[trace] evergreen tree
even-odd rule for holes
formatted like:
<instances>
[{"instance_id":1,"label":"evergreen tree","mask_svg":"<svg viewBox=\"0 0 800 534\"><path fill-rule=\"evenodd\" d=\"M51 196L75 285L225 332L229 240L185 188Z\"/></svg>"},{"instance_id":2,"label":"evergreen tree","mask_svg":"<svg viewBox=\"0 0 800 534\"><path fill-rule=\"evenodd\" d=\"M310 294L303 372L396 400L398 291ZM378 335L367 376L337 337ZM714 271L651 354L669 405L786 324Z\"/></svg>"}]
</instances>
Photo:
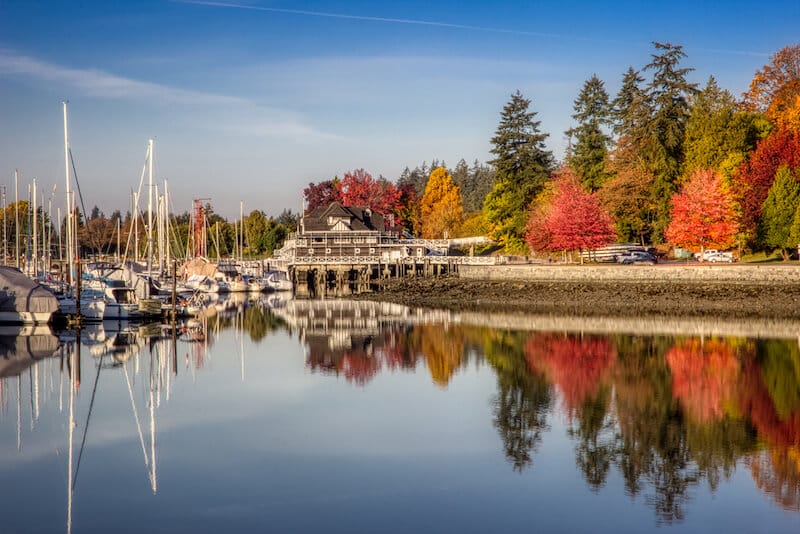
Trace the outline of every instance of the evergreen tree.
<instances>
[{"instance_id":1,"label":"evergreen tree","mask_svg":"<svg viewBox=\"0 0 800 534\"><path fill-rule=\"evenodd\" d=\"M637 129L642 114L640 111L645 102L644 93L640 86L644 80L639 74L639 72L630 67L624 74L620 90L612 103L611 115L614 122L614 132L618 138L629 137L634 137L634 133Z\"/></svg>"},{"instance_id":2,"label":"evergreen tree","mask_svg":"<svg viewBox=\"0 0 800 534\"><path fill-rule=\"evenodd\" d=\"M648 168L654 178L650 191L654 211L653 216L653 241L660 242L663 237L663 231L669 222L670 199L676 188L676 184L684 159L683 145L689 112L689 98L696 93L696 86L687 81L686 77L693 69L679 66L681 60L687 55L682 51L682 46L655 42L657 53L652 55L652 60L644 69L653 72L653 77L647 88L647 98L651 111L651 115L645 126L642 154Z\"/></svg>"},{"instance_id":3,"label":"evergreen tree","mask_svg":"<svg viewBox=\"0 0 800 534\"><path fill-rule=\"evenodd\" d=\"M536 113L528 110L531 100L524 98L518 90L502 110L500 123L491 141L493 146L490 152L496 156L491 162L497 171L494 187L486 198L483 208L486 219L490 226L492 235L508 252L521 252L525 250L524 238L528 207L547 180L553 165L552 153L545 149L544 141L548 135L539 131L540 122L534 120Z\"/></svg>"},{"instance_id":4,"label":"evergreen tree","mask_svg":"<svg viewBox=\"0 0 800 534\"><path fill-rule=\"evenodd\" d=\"M641 150L645 136L644 132L651 113L647 96L640 86L644 79L630 66L623 78L621 89L613 102L612 116L614 121L614 132L617 136L616 144L610 166L613 176L604 184L600 193L606 208L616 222L616 229L619 237L622 241L645 243L649 242L652 231L652 211L649 196L649 189L653 179L641 158Z\"/></svg>"},{"instance_id":5,"label":"evergreen tree","mask_svg":"<svg viewBox=\"0 0 800 534\"><path fill-rule=\"evenodd\" d=\"M758 228L758 237L760 242L767 247L780 248L784 257L788 257L785 249L797 247L797 242L790 241L790 234L795 212L800 204L800 184L788 166L781 166L777 172L775 178L762 207L762 216Z\"/></svg>"},{"instance_id":6,"label":"evergreen tree","mask_svg":"<svg viewBox=\"0 0 800 534\"><path fill-rule=\"evenodd\" d=\"M463 208L465 212L473 212L480 211L482 207L487 194L491 191L494 181L494 170L489 166L481 163L475 160L471 168L462 158L451 172L453 179L459 187L461 191L462 201Z\"/></svg>"},{"instance_id":7,"label":"evergreen tree","mask_svg":"<svg viewBox=\"0 0 800 534\"><path fill-rule=\"evenodd\" d=\"M572 117L578 122L578 126L567 132L569 136L575 135L575 142L568 160L569 165L576 171L580 178L581 184L590 191L596 191L607 177L606 166L606 161L610 139L603 129L610 123L610 110L609 98L603 82L594 74L590 79L585 82L581 91L574 103L574 113Z\"/></svg>"},{"instance_id":8,"label":"evergreen tree","mask_svg":"<svg viewBox=\"0 0 800 534\"><path fill-rule=\"evenodd\" d=\"M739 111L733 95L718 86L716 81L712 76L703 90L696 94L692 100L691 113L687 122L684 145L685 159L682 175L688 178L696 169L713 169L728 177L732 170L737 167L754 148L757 142L766 132L763 127L769 124L757 114Z\"/></svg>"}]
</instances>

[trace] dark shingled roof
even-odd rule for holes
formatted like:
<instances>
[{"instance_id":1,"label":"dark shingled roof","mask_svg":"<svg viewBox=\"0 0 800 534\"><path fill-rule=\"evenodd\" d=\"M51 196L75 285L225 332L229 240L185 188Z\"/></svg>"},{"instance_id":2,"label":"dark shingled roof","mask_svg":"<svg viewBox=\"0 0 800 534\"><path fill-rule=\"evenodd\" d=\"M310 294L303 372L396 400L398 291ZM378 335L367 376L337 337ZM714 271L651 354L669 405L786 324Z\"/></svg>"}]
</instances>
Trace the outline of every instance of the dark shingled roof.
<instances>
[{"instance_id":1,"label":"dark shingled roof","mask_svg":"<svg viewBox=\"0 0 800 534\"><path fill-rule=\"evenodd\" d=\"M336 221L343 220L349 227L349 231L386 231L386 226L383 214L366 207L344 207L336 201L328 205L318 207L303 217L303 227L306 232L317 231L332 231L332 225L328 224L331 217Z\"/></svg>"}]
</instances>

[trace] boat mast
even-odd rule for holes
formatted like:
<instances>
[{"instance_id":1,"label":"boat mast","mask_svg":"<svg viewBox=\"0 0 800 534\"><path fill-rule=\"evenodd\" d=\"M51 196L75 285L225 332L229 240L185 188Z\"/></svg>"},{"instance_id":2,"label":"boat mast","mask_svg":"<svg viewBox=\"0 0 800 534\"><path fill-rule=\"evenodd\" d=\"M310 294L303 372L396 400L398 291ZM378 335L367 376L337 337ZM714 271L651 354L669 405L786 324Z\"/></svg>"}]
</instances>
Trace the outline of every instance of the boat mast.
<instances>
[{"instance_id":1,"label":"boat mast","mask_svg":"<svg viewBox=\"0 0 800 534\"><path fill-rule=\"evenodd\" d=\"M164 235L166 262L165 261L166 270L169 271L171 264L170 241L169 203L168 183L167 180L164 180Z\"/></svg>"},{"instance_id":2,"label":"boat mast","mask_svg":"<svg viewBox=\"0 0 800 534\"><path fill-rule=\"evenodd\" d=\"M16 268L20 270L20 248L19 243L20 239L19 218L19 203L18 180L18 171L19 170L15 169L15 248Z\"/></svg>"},{"instance_id":3,"label":"boat mast","mask_svg":"<svg viewBox=\"0 0 800 534\"><path fill-rule=\"evenodd\" d=\"M35 177L33 180L33 249L33 259L32 263L33 269L33 276L36 277L38 270L38 230L37 207L37 197L38 193L37 188L37 180Z\"/></svg>"},{"instance_id":4,"label":"boat mast","mask_svg":"<svg viewBox=\"0 0 800 534\"><path fill-rule=\"evenodd\" d=\"M6 188L7 187L3 186L2 194L3 210L3 266L8 264L7 258L8 254L7 237L7 209Z\"/></svg>"},{"instance_id":5,"label":"boat mast","mask_svg":"<svg viewBox=\"0 0 800 534\"><path fill-rule=\"evenodd\" d=\"M147 266L148 276L152 277L153 235L153 215L152 211L153 207L153 184L152 180L153 176L153 139L151 138L148 142L148 214L147 237Z\"/></svg>"},{"instance_id":6,"label":"boat mast","mask_svg":"<svg viewBox=\"0 0 800 534\"><path fill-rule=\"evenodd\" d=\"M64 141L65 175L66 189L65 193L67 206L66 221L66 249L67 271L67 282L71 284L73 282L72 275L72 264L74 256L74 251L72 225L72 218L70 181L69 160L68 116L67 113L67 101L63 101Z\"/></svg>"}]
</instances>

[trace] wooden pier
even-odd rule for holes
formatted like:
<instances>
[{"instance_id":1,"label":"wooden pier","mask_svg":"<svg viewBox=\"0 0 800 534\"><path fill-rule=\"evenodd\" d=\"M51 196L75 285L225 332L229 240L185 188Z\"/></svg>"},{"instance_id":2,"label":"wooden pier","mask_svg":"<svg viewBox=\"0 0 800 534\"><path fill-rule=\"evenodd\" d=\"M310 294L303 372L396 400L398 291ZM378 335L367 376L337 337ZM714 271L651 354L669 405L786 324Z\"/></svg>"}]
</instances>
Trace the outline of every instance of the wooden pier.
<instances>
[{"instance_id":1,"label":"wooden pier","mask_svg":"<svg viewBox=\"0 0 800 534\"><path fill-rule=\"evenodd\" d=\"M430 256L397 258L393 260L379 257L330 256L322 258L297 257L287 261L287 267L297 295L304 296L344 295L356 292L367 291L374 285L391 278L420 277L436 277L457 273L460 265L492 265L496 260L492 257L450 256Z\"/></svg>"}]
</instances>

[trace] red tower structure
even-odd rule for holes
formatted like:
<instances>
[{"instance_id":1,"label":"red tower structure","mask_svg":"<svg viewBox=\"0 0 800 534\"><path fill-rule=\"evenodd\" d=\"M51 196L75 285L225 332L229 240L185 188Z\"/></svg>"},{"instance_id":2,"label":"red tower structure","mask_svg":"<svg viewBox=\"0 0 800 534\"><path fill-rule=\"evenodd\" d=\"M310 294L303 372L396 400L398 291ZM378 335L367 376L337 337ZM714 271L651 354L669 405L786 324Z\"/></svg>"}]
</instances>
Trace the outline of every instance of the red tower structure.
<instances>
[{"instance_id":1,"label":"red tower structure","mask_svg":"<svg viewBox=\"0 0 800 534\"><path fill-rule=\"evenodd\" d=\"M193 234L193 253L194 257L207 257L207 249L205 208L202 201L209 201L211 198L201 198L199 199L194 199Z\"/></svg>"}]
</instances>

